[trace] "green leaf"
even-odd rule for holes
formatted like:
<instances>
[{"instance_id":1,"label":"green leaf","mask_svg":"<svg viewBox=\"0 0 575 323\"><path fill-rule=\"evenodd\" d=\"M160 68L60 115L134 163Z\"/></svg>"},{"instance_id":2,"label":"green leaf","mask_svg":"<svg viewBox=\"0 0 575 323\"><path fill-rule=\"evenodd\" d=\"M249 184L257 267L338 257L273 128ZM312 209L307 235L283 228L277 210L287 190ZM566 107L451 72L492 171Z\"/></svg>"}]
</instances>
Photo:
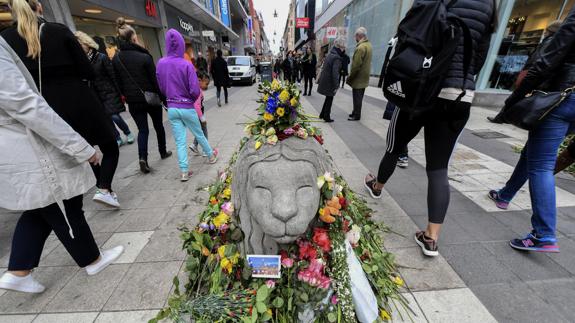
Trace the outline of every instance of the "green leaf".
<instances>
[{"instance_id":1,"label":"green leaf","mask_svg":"<svg viewBox=\"0 0 575 323\"><path fill-rule=\"evenodd\" d=\"M251 319L253 323L256 323L258 318L258 314L257 310L252 310L252 315Z\"/></svg>"},{"instance_id":2,"label":"green leaf","mask_svg":"<svg viewBox=\"0 0 575 323\"><path fill-rule=\"evenodd\" d=\"M261 302L257 301L259 302L256 302L256 308L258 313L262 314L267 311L267 307L265 303Z\"/></svg>"},{"instance_id":3,"label":"green leaf","mask_svg":"<svg viewBox=\"0 0 575 323\"><path fill-rule=\"evenodd\" d=\"M276 297L273 302L272 305L277 308L281 308L283 306L285 302L284 302L283 298L280 297Z\"/></svg>"},{"instance_id":4,"label":"green leaf","mask_svg":"<svg viewBox=\"0 0 575 323\"><path fill-rule=\"evenodd\" d=\"M173 284L175 288L174 289L174 294L176 295L180 295L179 284L179 280L177 276L176 275L173 279Z\"/></svg>"},{"instance_id":5,"label":"green leaf","mask_svg":"<svg viewBox=\"0 0 575 323\"><path fill-rule=\"evenodd\" d=\"M309 298L308 294L307 293L304 293L300 294L300 299L304 302L308 302Z\"/></svg>"},{"instance_id":6,"label":"green leaf","mask_svg":"<svg viewBox=\"0 0 575 323\"><path fill-rule=\"evenodd\" d=\"M269 295L269 288L265 285L261 285L263 286L260 286L257 292L256 300L259 302L262 302L266 300Z\"/></svg>"},{"instance_id":7,"label":"green leaf","mask_svg":"<svg viewBox=\"0 0 575 323\"><path fill-rule=\"evenodd\" d=\"M337 314L333 312L331 312L327 314L328 321L332 323L337 321Z\"/></svg>"},{"instance_id":8,"label":"green leaf","mask_svg":"<svg viewBox=\"0 0 575 323\"><path fill-rule=\"evenodd\" d=\"M371 269L372 269L372 272L375 272L379 270L379 267L377 265L373 265Z\"/></svg>"}]
</instances>

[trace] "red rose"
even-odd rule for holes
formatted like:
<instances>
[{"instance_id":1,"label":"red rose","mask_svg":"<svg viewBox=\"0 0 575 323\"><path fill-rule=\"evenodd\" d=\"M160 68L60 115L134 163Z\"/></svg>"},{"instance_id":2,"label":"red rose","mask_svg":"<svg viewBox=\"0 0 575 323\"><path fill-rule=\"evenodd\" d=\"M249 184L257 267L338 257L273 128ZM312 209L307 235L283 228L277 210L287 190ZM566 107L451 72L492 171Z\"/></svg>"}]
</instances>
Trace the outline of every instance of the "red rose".
<instances>
[{"instance_id":1,"label":"red rose","mask_svg":"<svg viewBox=\"0 0 575 323\"><path fill-rule=\"evenodd\" d=\"M323 145L324 142L322 137L318 135L314 135L314 137L319 144L322 145Z\"/></svg>"},{"instance_id":2,"label":"red rose","mask_svg":"<svg viewBox=\"0 0 575 323\"><path fill-rule=\"evenodd\" d=\"M346 220L344 220L343 223L343 231L347 233L350 229L349 227L350 221Z\"/></svg>"},{"instance_id":3,"label":"red rose","mask_svg":"<svg viewBox=\"0 0 575 323\"><path fill-rule=\"evenodd\" d=\"M315 259L317 256L317 252L313 245L307 241L300 241L299 243L298 241L299 249L299 258L302 259Z\"/></svg>"},{"instance_id":4,"label":"red rose","mask_svg":"<svg viewBox=\"0 0 575 323\"><path fill-rule=\"evenodd\" d=\"M342 209L346 209L348 205L347 200L346 201L345 197L341 197L339 198L339 202L340 204Z\"/></svg>"},{"instance_id":5,"label":"red rose","mask_svg":"<svg viewBox=\"0 0 575 323\"><path fill-rule=\"evenodd\" d=\"M289 256L286 250L281 250L280 252L281 260L283 260L287 258L289 258Z\"/></svg>"},{"instance_id":6,"label":"red rose","mask_svg":"<svg viewBox=\"0 0 575 323\"><path fill-rule=\"evenodd\" d=\"M317 244L324 252L330 252L331 250L331 241L330 241L327 229L316 227L314 230L313 239L312 237L313 242Z\"/></svg>"}]
</instances>

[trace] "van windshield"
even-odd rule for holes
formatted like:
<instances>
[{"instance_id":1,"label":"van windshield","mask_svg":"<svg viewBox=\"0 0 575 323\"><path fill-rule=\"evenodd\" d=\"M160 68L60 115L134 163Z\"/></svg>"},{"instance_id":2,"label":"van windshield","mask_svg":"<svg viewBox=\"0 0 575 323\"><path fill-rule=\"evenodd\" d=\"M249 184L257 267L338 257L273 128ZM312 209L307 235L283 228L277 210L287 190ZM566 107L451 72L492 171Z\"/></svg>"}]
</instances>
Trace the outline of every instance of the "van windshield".
<instances>
[{"instance_id":1,"label":"van windshield","mask_svg":"<svg viewBox=\"0 0 575 323\"><path fill-rule=\"evenodd\" d=\"M229 57L228 60L228 65L235 66L250 66L250 58L248 57Z\"/></svg>"}]
</instances>

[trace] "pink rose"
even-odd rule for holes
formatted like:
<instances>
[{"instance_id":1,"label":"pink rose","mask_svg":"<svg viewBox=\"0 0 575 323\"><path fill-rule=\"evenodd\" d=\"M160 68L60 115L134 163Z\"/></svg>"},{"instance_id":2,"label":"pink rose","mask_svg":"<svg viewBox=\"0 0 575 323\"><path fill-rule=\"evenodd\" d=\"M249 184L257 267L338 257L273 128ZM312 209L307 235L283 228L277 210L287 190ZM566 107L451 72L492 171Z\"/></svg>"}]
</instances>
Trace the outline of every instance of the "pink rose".
<instances>
[{"instance_id":1,"label":"pink rose","mask_svg":"<svg viewBox=\"0 0 575 323\"><path fill-rule=\"evenodd\" d=\"M284 258L281 262L283 267L288 268L289 268L293 267L294 263L294 260L290 258Z\"/></svg>"},{"instance_id":2,"label":"pink rose","mask_svg":"<svg viewBox=\"0 0 575 323\"><path fill-rule=\"evenodd\" d=\"M269 279L271 280L267 280L266 283L267 287L271 289L272 288L274 288L276 283L274 282L276 281Z\"/></svg>"},{"instance_id":3,"label":"pink rose","mask_svg":"<svg viewBox=\"0 0 575 323\"><path fill-rule=\"evenodd\" d=\"M338 303L338 299L336 295L333 295L331 298L331 304L336 305Z\"/></svg>"},{"instance_id":4,"label":"pink rose","mask_svg":"<svg viewBox=\"0 0 575 323\"><path fill-rule=\"evenodd\" d=\"M234 211L234 207L232 203L231 202L227 202L222 205L221 209L226 215L231 216L232 216Z\"/></svg>"}]
</instances>

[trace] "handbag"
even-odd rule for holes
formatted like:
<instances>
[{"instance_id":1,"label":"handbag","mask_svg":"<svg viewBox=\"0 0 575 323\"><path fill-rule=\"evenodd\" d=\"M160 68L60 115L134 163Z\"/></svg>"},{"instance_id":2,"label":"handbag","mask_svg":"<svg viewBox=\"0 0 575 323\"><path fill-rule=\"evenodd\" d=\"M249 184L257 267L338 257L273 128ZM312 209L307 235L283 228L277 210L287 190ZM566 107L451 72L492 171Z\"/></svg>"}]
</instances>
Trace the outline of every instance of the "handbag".
<instances>
[{"instance_id":1,"label":"handbag","mask_svg":"<svg viewBox=\"0 0 575 323\"><path fill-rule=\"evenodd\" d=\"M512 124L522 129L530 131L536 128L544 119L544 118L563 102L575 90L575 86L560 92L547 92L536 90L526 96L513 105L505 108L500 114L504 122L507 123Z\"/></svg>"},{"instance_id":2,"label":"handbag","mask_svg":"<svg viewBox=\"0 0 575 323\"><path fill-rule=\"evenodd\" d=\"M120 64L132 82L139 90L143 95L147 104L151 106L163 106L163 104L159 94L149 91L144 91L140 88L127 69L118 54L118 59L120 63Z\"/></svg>"}]
</instances>

